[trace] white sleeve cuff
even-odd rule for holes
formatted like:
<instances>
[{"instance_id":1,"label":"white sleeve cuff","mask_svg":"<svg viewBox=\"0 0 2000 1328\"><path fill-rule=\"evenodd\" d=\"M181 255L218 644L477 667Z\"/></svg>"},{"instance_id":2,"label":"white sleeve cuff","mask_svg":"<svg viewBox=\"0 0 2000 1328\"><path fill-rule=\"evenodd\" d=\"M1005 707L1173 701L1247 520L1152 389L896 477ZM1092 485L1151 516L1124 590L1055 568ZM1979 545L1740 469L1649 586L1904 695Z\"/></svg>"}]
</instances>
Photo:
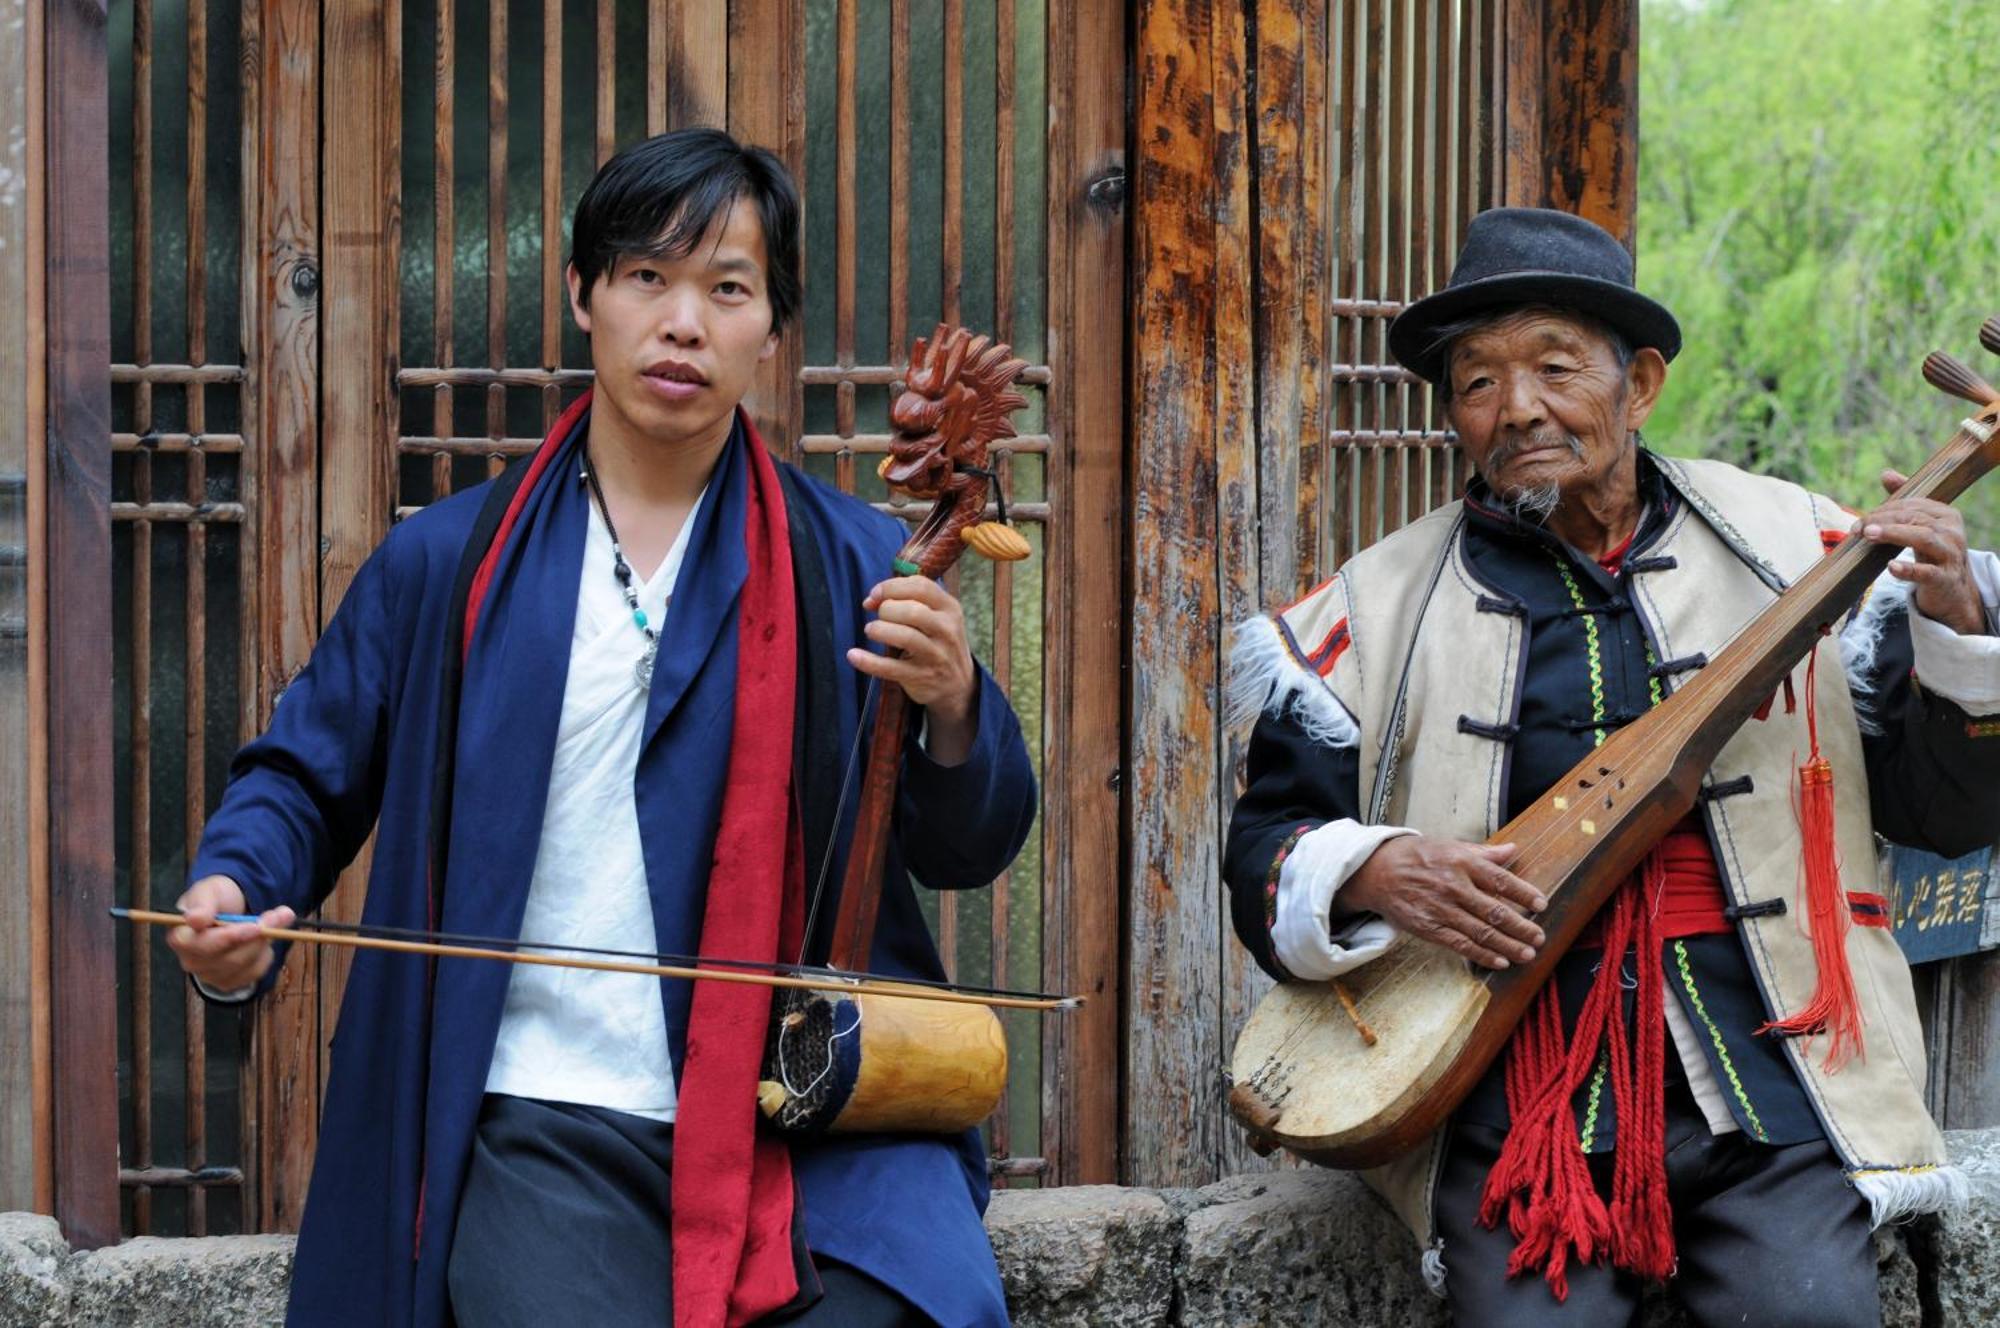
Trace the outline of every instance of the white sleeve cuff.
<instances>
[{"instance_id":1,"label":"white sleeve cuff","mask_svg":"<svg viewBox=\"0 0 2000 1328\"><path fill-rule=\"evenodd\" d=\"M1909 619L1915 672L1925 690L1953 702L1972 715L2000 714L2000 635L1962 635L1924 615L1912 606ZM1969 554L1970 566L1983 607L1988 633L1992 633L2000 616L2000 556L1976 549Z\"/></svg>"},{"instance_id":2,"label":"white sleeve cuff","mask_svg":"<svg viewBox=\"0 0 2000 1328\"><path fill-rule=\"evenodd\" d=\"M1363 825L1349 818L1325 824L1301 836L1281 866L1271 937L1274 955L1285 970L1300 980L1322 981L1333 978L1379 956L1399 934L1386 920L1374 917L1344 928L1337 939L1331 930L1330 915L1336 893L1384 841L1416 831L1403 827Z\"/></svg>"},{"instance_id":3,"label":"white sleeve cuff","mask_svg":"<svg viewBox=\"0 0 2000 1328\"><path fill-rule=\"evenodd\" d=\"M249 1000L256 990L255 983L230 991L219 991L198 978L193 978L194 983L201 994L210 1000L221 1003L241 1003Z\"/></svg>"}]
</instances>

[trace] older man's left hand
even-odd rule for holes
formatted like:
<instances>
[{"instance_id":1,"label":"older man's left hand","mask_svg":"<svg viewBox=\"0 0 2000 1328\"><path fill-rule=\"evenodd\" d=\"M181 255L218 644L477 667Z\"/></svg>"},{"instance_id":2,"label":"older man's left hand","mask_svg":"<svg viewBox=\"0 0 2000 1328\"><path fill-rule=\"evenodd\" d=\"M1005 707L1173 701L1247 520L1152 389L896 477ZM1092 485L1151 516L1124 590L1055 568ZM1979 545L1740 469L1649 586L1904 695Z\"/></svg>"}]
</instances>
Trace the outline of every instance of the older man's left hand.
<instances>
[{"instance_id":1,"label":"older man's left hand","mask_svg":"<svg viewBox=\"0 0 2000 1328\"><path fill-rule=\"evenodd\" d=\"M1895 470L1885 470L1880 480L1891 499L1862 518L1857 527L1871 541L1910 548L1915 559L1892 562L1888 571L1899 579L1913 584L1913 606L1927 617L1967 636L1985 633L1984 612L1968 560L1963 517L1951 506L1931 499L1896 496L1908 479Z\"/></svg>"},{"instance_id":2,"label":"older man's left hand","mask_svg":"<svg viewBox=\"0 0 2000 1328\"><path fill-rule=\"evenodd\" d=\"M872 588L862 607L878 616L864 626L865 636L894 653L879 654L860 648L849 649L848 660L859 671L902 686L909 698L927 710L926 749L934 760L943 765L959 764L969 755L975 735L978 674L969 649L962 605L936 582L918 575L889 579Z\"/></svg>"}]
</instances>

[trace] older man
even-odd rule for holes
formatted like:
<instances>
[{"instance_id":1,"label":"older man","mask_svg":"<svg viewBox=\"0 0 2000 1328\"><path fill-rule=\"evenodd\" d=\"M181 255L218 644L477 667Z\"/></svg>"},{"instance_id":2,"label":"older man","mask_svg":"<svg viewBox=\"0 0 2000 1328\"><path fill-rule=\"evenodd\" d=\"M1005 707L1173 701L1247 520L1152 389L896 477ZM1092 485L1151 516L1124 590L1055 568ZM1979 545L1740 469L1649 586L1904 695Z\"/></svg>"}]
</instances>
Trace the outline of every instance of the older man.
<instances>
[{"instance_id":1,"label":"older man","mask_svg":"<svg viewBox=\"0 0 2000 1328\"><path fill-rule=\"evenodd\" d=\"M1599 227L1559 212L1501 208L1476 217L1449 284L1396 319L1389 344L1404 365L1434 384L1477 475L1464 496L1360 554L1302 602L1238 629L1235 689L1257 720L1224 861L1239 936L1277 979L1332 978L1414 935L1492 969L1530 960L1542 942L1539 891L1507 870L1514 846L1481 843L1613 733L1689 678L1788 583L1852 530L1905 549L1840 635L1722 750L1696 804L1566 956L1502 1057L1437 1139L1371 1176L1428 1247L1424 1268L1463 1324L1626 1323L1645 1281L1670 1277L1702 1323L1877 1324L1871 1225L1948 1204L1964 1190L1923 1103L1924 1056L1910 981L1875 887L1872 831L1950 855L1992 842L2000 815L2000 559L1967 551L1962 520L1941 503L1895 497L1904 477L1885 473L1889 501L1859 520L1827 498L1720 463L1673 460L1647 452L1638 434L1663 390L1681 335L1669 311L1633 289L1629 256ZM1814 744L1832 767L1839 876L1818 886L1839 924L1811 935L1795 773Z\"/></svg>"}]
</instances>

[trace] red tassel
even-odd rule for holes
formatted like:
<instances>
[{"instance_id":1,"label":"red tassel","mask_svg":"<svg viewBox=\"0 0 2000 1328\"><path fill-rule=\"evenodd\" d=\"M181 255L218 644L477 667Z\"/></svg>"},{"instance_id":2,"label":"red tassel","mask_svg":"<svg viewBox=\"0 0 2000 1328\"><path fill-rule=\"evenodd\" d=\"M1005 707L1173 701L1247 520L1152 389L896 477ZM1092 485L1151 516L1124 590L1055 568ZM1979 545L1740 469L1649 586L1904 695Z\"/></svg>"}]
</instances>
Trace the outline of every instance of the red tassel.
<instances>
[{"instance_id":1,"label":"red tassel","mask_svg":"<svg viewBox=\"0 0 2000 1328\"><path fill-rule=\"evenodd\" d=\"M1822 1070L1834 1074L1863 1049L1860 1008L1844 943L1851 921L1841 880L1835 829L1833 768L1820 754L1816 733L1815 649L1808 664L1806 713L1811 751L1798 773L1799 785L1796 810L1803 836L1803 867L1807 922L1817 970L1816 989L1805 1007L1786 1019L1769 1022L1760 1030L1795 1035L1829 1035Z\"/></svg>"}]
</instances>

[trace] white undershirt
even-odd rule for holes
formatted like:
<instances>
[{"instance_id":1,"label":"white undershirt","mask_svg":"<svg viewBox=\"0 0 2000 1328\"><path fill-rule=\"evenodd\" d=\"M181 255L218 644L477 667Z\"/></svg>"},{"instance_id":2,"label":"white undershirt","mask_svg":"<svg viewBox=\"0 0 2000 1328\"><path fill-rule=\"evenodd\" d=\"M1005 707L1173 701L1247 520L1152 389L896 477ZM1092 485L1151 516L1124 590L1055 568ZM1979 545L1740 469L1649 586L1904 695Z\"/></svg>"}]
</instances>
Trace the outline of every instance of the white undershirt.
<instances>
[{"instance_id":1,"label":"white undershirt","mask_svg":"<svg viewBox=\"0 0 2000 1328\"><path fill-rule=\"evenodd\" d=\"M593 502L590 513L568 672L540 842L520 934L525 941L561 940L582 946L653 953L657 946L633 787L648 699L633 672L646 647L614 575L611 538ZM487 1092L605 1107L664 1121L674 1120L677 1099L666 1036L659 978L519 964L512 973L486 1085ZM663 629L669 600L700 505L699 498L662 564L639 590L640 606L653 626Z\"/></svg>"}]
</instances>

